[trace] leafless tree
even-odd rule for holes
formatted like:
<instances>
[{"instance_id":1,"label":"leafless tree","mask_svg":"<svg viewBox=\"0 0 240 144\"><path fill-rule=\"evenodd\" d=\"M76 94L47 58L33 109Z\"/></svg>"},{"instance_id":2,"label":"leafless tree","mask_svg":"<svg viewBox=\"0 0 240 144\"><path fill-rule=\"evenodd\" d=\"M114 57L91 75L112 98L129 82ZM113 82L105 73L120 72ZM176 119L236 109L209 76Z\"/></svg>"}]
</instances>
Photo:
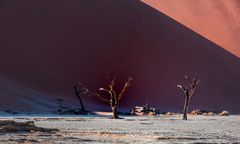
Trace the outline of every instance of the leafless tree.
<instances>
[{"instance_id":1,"label":"leafless tree","mask_svg":"<svg viewBox=\"0 0 240 144\"><path fill-rule=\"evenodd\" d=\"M105 88L101 88L98 90L102 91L107 92L109 96L109 98L106 98L106 96L102 96L102 95L98 93L97 96L102 100L110 104L112 111L112 118L115 119L119 118L118 115L118 107L120 99L123 97L128 87L130 86L133 79L132 77L128 77L128 79L125 83L120 93L117 93L115 89L116 81L115 83L116 79L116 78L111 79L107 85L107 87Z\"/></svg>"},{"instance_id":2,"label":"leafless tree","mask_svg":"<svg viewBox=\"0 0 240 144\"><path fill-rule=\"evenodd\" d=\"M80 83L76 83L73 88L74 88L74 95L78 98L81 108L81 110L86 111L86 110L83 104L82 97L83 96L88 94L89 92L89 91L84 85Z\"/></svg>"},{"instance_id":3,"label":"leafless tree","mask_svg":"<svg viewBox=\"0 0 240 144\"><path fill-rule=\"evenodd\" d=\"M196 89L197 85L199 84L200 80L198 80L195 78L194 77L191 81L190 78L186 75L185 74L186 81L187 79L188 86L185 87L181 85L177 85L177 87L181 89L184 92L185 96L185 102L183 112L183 120L187 120L187 114L190 101L191 98L193 94Z\"/></svg>"},{"instance_id":4,"label":"leafless tree","mask_svg":"<svg viewBox=\"0 0 240 144\"><path fill-rule=\"evenodd\" d=\"M61 109L64 108L64 103L63 105L64 101L65 100L58 98L56 99L59 105L60 110Z\"/></svg>"}]
</instances>

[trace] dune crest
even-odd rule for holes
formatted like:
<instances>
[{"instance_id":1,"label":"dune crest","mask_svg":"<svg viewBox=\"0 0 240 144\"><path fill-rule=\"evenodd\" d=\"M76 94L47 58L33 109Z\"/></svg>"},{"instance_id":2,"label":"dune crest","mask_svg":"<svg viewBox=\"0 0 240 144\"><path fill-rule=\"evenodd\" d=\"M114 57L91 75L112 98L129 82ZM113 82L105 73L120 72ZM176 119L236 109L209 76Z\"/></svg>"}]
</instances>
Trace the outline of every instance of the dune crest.
<instances>
[{"instance_id":1,"label":"dune crest","mask_svg":"<svg viewBox=\"0 0 240 144\"><path fill-rule=\"evenodd\" d=\"M240 13L240 4L238 0L220 0L222 1L216 0L209 1L203 0L197 0L191 1L193 0L175 1L167 0L163 1L151 0L141 0L151 6L171 17L181 23L214 42L227 50L240 57Z\"/></svg>"}]
</instances>

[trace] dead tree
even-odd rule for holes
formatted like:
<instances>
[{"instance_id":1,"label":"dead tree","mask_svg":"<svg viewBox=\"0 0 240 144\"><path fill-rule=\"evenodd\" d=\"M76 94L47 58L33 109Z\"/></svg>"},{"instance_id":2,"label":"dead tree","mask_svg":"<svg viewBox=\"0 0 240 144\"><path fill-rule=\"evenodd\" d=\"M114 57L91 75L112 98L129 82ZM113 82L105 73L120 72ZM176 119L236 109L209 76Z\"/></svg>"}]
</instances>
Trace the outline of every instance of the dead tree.
<instances>
[{"instance_id":1,"label":"dead tree","mask_svg":"<svg viewBox=\"0 0 240 144\"><path fill-rule=\"evenodd\" d=\"M197 85L199 84L200 80L198 80L195 78L194 77L191 81L190 78L186 75L185 77L187 81L188 85L188 86L185 87L181 85L177 85L177 87L181 89L184 92L185 96L185 102L183 112L183 120L187 120L187 114L190 101L191 98L193 94L196 89Z\"/></svg>"},{"instance_id":2,"label":"dead tree","mask_svg":"<svg viewBox=\"0 0 240 144\"><path fill-rule=\"evenodd\" d=\"M59 105L59 109L61 109L65 108L63 104L64 100L59 98L57 99L56 99Z\"/></svg>"},{"instance_id":3,"label":"dead tree","mask_svg":"<svg viewBox=\"0 0 240 144\"><path fill-rule=\"evenodd\" d=\"M128 77L128 79L125 83L120 93L117 93L115 89L115 83L116 79L114 78L111 80L107 86L107 88L101 88L98 90L102 91L107 92L109 96L109 98L104 97L100 94L97 94L98 97L102 100L110 104L112 111L112 118L115 119L119 118L118 115L118 107L120 99L123 97L127 89L131 84L131 82L133 79L132 77Z\"/></svg>"},{"instance_id":4,"label":"dead tree","mask_svg":"<svg viewBox=\"0 0 240 144\"><path fill-rule=\"evenodd\" d=\"M82 97L83 96L87 94L88 94L89 90L82 84L80 83L76 83L74 86L74 93L75 91L74 95L78 98L81 108L81 110L86 111L86 110L83 104Z\"/></svg>"}]
</instances>

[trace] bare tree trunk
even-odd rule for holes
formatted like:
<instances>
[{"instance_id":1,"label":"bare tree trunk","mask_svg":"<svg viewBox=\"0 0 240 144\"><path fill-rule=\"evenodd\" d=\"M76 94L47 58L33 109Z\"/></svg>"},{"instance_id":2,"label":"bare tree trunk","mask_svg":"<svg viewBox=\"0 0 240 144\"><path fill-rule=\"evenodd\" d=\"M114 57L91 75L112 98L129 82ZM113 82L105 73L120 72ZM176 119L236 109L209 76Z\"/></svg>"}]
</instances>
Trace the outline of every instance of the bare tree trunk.
<instances>
[{"instance_id":1,"label":"bare tree trunk","mask_svg":"<svg viewBox=\"0 0 240 144\"><path fill-rule=\"evenodd\" d=\"M81 107L81 109L85 111L85 107L84 107L81 97L78 97Z\"/></svg>"},{"instance_id":2,"label":"bare tree trunk","mask_svg":"<svg viewBox=\"0 0 240 144\"><path fill-rule=\"evenodd\" d=\"M185 96L185 101L183 113L183 120L187 120L187 116L189 104L190 97L189 96Z\"/></svg>"},{"instance_id":3,"label":"bare tree trunk","mask_svg":"<svg viewBox=\"0 0 240 144\"><path fill-rule=\"evenodd\" d=\"M74 87L75 91L75 93L79 101L81 108L81 109L85 111L85 108L82 101L81 97L80 97L78 92L77 87Z\"/></svg>"},{"instance_id":4,"label":"bare tree trunk","mask_svg":"<svg viewBox=\"0 0 240 144\"><path fill-rule=\"evenodd\" d=\"M113 105L115 106L112 106L112 118L115 119L120 118L118 117L118 113L117 109L118 111L117 105Z\"/></svg>"}]
</instances>

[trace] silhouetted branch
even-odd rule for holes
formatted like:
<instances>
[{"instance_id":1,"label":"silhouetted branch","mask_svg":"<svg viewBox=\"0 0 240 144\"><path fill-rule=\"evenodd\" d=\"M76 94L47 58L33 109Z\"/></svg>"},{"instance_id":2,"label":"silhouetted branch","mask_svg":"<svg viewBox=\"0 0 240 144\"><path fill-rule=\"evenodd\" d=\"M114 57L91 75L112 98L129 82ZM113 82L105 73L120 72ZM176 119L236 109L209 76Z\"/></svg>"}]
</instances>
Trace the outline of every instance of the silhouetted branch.
<instances>
[{"instance_id":1,"label":"silhouetted branch","mask_svg":"<svg viewBox=\"0 0 240 144\"><path fill-rule=\"evenodd\" d=\"M106 102L111 103L111 101L103 97L99 94L96 95L102 100Z\"/></svg>"},{"instance_id":2,"label":"silhouetted branch","mask_svg":"<svg viewBox=\"0 0 240 144\"><path fill-rule=\"evenodd\" d=\"M185 88L181 85L177 85L177 87L181 89L185 94L186 92L186 88Z\"/></svg>"},{"instance_id":3,"label":"silhouetted branch","mask_svg":"<svg viewBox=\"0 0 240 144\"><path fill-rule=\"evenodd\" d=\"M125 83L123 88L119 95L118 100L120 100L123 96L128 87L131 85L131 81L134 79L132 77L128 77L128 81L126 82Z\"/></svg>"},{"instance_id":4,"label":"silhouetted branch","mask_svg":"<svg viewBox=\"0 0 240 144\"><path fill-rule=\"evenodd\" d=\"M193 84L189 77L186 75L185 74L185 78L186 78L189 85L192 86Z\"/></svg>"},{"instance_id":5,"label":"silhouetted branch","mask_svg":"<svg viewBox=\"0 0 240 144\"><path fill-rule=\"evenodd\" d=\"M110 97L112 95L111 91L107 89L103 88L98 89L101 91L105 91L105 92L109 93Z\"/></svg>"}]
</instances>

